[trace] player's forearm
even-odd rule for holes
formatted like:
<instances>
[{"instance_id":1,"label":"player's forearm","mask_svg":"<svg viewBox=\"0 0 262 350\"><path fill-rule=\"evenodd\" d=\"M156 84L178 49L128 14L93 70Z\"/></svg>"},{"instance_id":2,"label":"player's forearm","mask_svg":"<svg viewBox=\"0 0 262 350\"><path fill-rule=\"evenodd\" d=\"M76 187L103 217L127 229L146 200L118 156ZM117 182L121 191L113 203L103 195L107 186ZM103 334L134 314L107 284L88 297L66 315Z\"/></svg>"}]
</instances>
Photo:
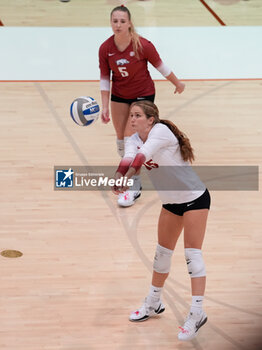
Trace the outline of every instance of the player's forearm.
<instances>
[{"instance_id":1,"label":"player's forearm","mask_svg":"<svg viewBox=\"0 0 262 350\"><path fill-rule=\"evenodd\" d=\"M101 95L102 105L102 109L108 109L109 107L109 101L110 91L107 91L101 90Z\"/></svg>"},{"instance_id":2,"label":"player's forearm","mask_svg":"<svg viewBox=\"0 0 262 350\"><path fill-rule=\"evenodd\" d=\"M175 75L172 71L167 77L166 75L166 79L172 83L172 84L176 86L179 85L180 81Z\"/></svg>"},{"instance_id":3,"label":"player's forearm","mask_svg":"<svg viewBox=\"0 0 262 350\"><path fill-rule=\"evenodd\" d=\"M134 176L137 172L137 170L131 166L131 168L130 166L126 174L125 175L126 178L129 179L133 177L131 176Z\"/></svg>"},{"instance_id":4,"label":"player's forearm","mask_svg":"<svg viewBox=\"0 0 262 350\"><path fill-rule=\"evenodd\" d=\"M120 163L115 175L116 178L118 178L122 176L124 176L129 179L137 173L140 169L145 160L146 159L144 154L140 153L138 153L134 159L130 158L123 158Z\"/></svg>"},{"instance_id":5,"label":"player's forearm","mask_svg":"<svg viewBox=\"0 0 262 350\"><path fill-rule=\"evenodd\" d=\"M181 83L181 82L175 75L167 65L163 62L157 67L155 68L169 81L175 86L178 87Z\"/></svg>"},{"instance_id":6,"label":"player's forearm","mask_svg":"<svg viewBox=\"0 0 262 350\"><path fill-rule=\"evenodd\" d=\"M129 169L129 167L133 160L133 158L125 157L127 158L123 157L120 162L118 168L116 172L116 177L118 178L122 176L125 176Z\"/></svg>"},{"instance_id":7,"label":"player's forearm","mask_svg":"<svg viewBox=\"0 0 262 350\"><path fill-rule=\"evenodd\" d=\"M146 159L145 155L142 153L138 153L131 164L130 165L128 170L125 175L128 179L135 175L141 168Z\"/></svg>"}]
</instances>

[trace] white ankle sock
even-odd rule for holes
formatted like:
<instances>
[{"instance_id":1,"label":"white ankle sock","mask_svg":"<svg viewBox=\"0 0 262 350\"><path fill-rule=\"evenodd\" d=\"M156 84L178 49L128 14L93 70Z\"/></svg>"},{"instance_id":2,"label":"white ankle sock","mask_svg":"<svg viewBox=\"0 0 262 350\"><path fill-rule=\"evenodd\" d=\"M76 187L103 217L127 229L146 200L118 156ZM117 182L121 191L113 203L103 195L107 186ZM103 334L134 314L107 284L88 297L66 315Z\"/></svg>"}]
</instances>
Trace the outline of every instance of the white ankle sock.
<instances>
[{"instance_id":1,"label":"white ankle sock","mask_svg":"<svg viewBox=\"0 0 262 350\"><path fill-rule=\"evenodd\" d=\"M202 308L203 304L204 296L192 296L192 300L190 312L196 313L200 313L202 312Z\"/></svg>"},{"instance_id":2,"label":"white ankle sock","mask_svg":"<svg viewBox=\"0 0 262 350\"><path fill-rule=\"evenodd\" d=\"M161 287L156 287L152 285L150 287L148 298L147 298L150 304L158 303L160 301L161 293L163 288Z\"/></svg>"},{"instance_id":3,"label":"white ankle sock","mask_svg":"<svg viewBox=\"0 0 262 350\"><path fill-rule=\"evenodd\" d=\"M116 140L117 146L118 146L122 148L124 148L124 140L122 139L118 139Z\"/></svg>"}]
</instances>

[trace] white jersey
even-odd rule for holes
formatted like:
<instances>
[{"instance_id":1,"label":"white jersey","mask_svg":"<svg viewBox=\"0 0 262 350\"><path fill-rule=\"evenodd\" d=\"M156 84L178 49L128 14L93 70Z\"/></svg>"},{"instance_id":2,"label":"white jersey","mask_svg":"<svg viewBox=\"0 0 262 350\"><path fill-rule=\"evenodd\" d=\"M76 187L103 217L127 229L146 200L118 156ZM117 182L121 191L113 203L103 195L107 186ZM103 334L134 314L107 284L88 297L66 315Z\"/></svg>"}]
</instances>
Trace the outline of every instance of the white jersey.
<instances>
[{"instance_id":1,"label":"white jersey","mask_svg":"<svg viewBox=\"0 0 262 350\"><path fill-rule=\"evenodd\" d=\"M193 170L189 162L185 162L181 156L179 143L176 137L166 125L160 123L156 123L151 130L145 143L142 141L137 132L128 138L125 145L125 157L132 158L134 159L137 153L143 153L146 158L144 164L148 171L149 177L158 193L163 204L184 203L192 201L201 196L204 192L206 188L199 178Z\"/></svg>"}]
</instances>

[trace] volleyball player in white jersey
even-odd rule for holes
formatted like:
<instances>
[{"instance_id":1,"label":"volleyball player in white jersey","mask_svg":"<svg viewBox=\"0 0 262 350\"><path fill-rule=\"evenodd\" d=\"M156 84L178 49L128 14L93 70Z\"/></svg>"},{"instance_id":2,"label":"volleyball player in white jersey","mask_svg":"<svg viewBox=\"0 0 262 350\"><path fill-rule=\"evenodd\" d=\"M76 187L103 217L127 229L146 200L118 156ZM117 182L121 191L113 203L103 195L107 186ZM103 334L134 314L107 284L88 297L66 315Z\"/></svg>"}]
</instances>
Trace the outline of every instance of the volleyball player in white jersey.
<instances>
[{"instance_id":1,"label":"volleyball player in white jersey","mask_svg":"<svg viewBox=\"0 0 262 350\"><path fill-rule=\"evenodd\" d=\"M210 204L210 196L208 191L189 165L194 159L193 150L187 137L171 122L167 120L160 120L157 107L150 101L139 101L132 104L130 110L130 120L135 133L127 140L124 157L120 163L115 175L116 179L123 177L131 178L145 163L154 186L158 192L163 205L160 214L158 226L158 241L153 266L152 283L148 294L143 305L130 315L130 320L135 322L144 321L151 317L163 312L165 308L161 300L161 292L165 281L168 276L171 264L171 258L182 229L184 229L184 239L185 257L189 274L191 278L192 300L191 308L183 326L178 335L179 340L191 340L196 336L199 328L206 323L207 317L202 308L206 279L205 267L201 251ZM115 187L113 190L116 195L127 189Z\"/></svg>"}]
</instances>

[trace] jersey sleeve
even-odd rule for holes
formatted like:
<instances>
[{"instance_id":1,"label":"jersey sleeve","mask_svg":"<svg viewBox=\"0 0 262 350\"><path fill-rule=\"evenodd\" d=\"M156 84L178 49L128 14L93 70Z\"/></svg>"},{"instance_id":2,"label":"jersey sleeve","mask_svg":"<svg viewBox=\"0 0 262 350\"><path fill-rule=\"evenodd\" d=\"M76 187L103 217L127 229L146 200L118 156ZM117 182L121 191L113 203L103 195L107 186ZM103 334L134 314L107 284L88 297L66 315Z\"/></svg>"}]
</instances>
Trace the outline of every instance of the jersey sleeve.
<instances>
[{"instance_id":1,"label":"jersey sleeve","mask_svg":"<svg viewBox=\"0 0 262 350\"><path fill-rule=\"evenodd\" d=\"M155 68L160 66L162 63L162 61L155 47L150 41L146 41L143 48L145 57Z\"/></svg>"},{"instance_id":2,"label":"jersey sleeve","mask_svg":"<svg viewBox=\"0 0 262 350\"><path fill-rule=\"evenodd\" d=\"M102 44L99 49L99 63L100 75L100 79L110 79L110 69L107 57L107 53L105 44Z\"/></svg>"},{"instance_id":3,"label":"jersey sleeve","mask_svg":"<svg viewBox=\"0 0 262 350\"><path fill-rule=\"evenodd\" d=\"M173 142L172 135L173 135L169 129L165 126L159 123L154 126L154 127L150 132L146 141L141 148L140 147L139 153L143 153L145 156L147 161L153 158L154 154L160 149L167 146Z\"/></svg>"}]
</instances>

